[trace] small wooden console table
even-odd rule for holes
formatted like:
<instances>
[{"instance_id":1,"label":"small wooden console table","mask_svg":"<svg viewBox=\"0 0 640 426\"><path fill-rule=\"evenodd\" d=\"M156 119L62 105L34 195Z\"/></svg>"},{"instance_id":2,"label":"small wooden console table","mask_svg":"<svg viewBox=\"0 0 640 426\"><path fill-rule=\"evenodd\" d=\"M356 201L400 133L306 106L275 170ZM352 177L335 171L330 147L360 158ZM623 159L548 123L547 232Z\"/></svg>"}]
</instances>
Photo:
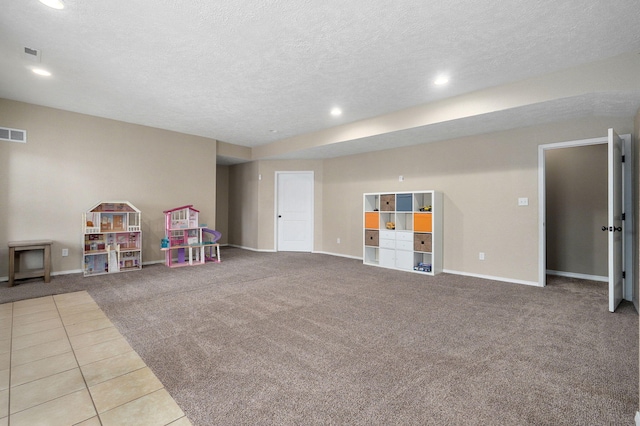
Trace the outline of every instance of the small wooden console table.
<instances>
[{"instance_id":1,"label":"small wooden console table","mask_svg":"<svg viewBox=\"0 0 640 426\"><path fill-rule=\"evenodd\" d=\"M48 240L32 240L30 241L14 241L8 243L9 251L9 287L13 286L16 279L40 277L44 277L44 282L49 284L51 269L51 246L54 241ZM16 271L16 265L20 266L20 257L23 252L35 250L42 250L43 254L43 269L23 271Z\"/></svg>"}]
</instances>

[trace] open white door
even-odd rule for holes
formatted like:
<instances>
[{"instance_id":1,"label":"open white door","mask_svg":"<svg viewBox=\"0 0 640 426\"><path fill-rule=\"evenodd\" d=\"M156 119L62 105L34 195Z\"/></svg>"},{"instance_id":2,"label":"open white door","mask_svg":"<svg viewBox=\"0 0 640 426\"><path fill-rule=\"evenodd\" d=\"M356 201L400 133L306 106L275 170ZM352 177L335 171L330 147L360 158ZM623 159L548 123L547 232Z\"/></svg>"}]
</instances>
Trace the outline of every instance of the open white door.
<instances>
[{"instance_id":1,"label":"open white door","mask_svg":"<svg viewBox=\"0 0 640 426\"><path fill-rule=\"evenodd\" d=\"M622 272L623 268L622 243L623 232L622 209L622 159L623 153L622 148L623 144L621 139L613 129L608 129L608 222L607 227L603 227L604 231L608 232L608 257L609 293L609 310L613 313L623 298L623 276Z\"/></svg>"},{"instance_id":2,"label":"open white door","mask_svg":"<svg viewBox=\"0 0 640 426\"><path fill-rule=\"evenodd\" d=\"M276 225L277 251L288 251L311 252L313 247L313 209L314 187L314 172L276 172L276 210Z\"/></svg>"}]
</instances>

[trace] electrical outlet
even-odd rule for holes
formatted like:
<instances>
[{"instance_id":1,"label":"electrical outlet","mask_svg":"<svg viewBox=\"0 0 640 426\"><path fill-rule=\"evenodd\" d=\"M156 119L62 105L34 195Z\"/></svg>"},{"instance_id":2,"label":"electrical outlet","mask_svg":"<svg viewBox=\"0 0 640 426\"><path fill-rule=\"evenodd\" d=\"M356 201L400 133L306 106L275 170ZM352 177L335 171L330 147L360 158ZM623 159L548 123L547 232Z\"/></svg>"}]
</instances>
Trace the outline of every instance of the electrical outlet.
<instances>
[{"instance_id":1,"label":"electrical outlet","mask_svg":"<svg viewBox=\"0 0 640 426\"><path fill-rule=\"evenodd\" d=\"M479 255L479 260L483 261L484 259L485 261L485 254L484 252L480 252Z\"/></svg>"},{"instance_id":2,"label":"electrical outlet","mask_svg":"<svg viewBox=\"0 0 640 426\"><path fill-rule=\"evenodd\" d=\"M337 244L341 244L341 239L339 238L337 238Z\"/></svg>"},{"instance_id":3,"label":"electrical outlet","mask_svg":"<svg viewBox=\"0 0 640 426\"><path fill-rule=\"evenodd\" d=\"M519 198L518 201L518 206L528 206L529 202L528 198L524 197L526 198Z\"/></svg>"},{"instance_id":4,"label":"electrical outlet","mask_svg":"<svg viewBox=\"0 0 640 426\"><path fill-rule=\"evenodd\" d=\"M68 256L69 253L68 249L62 249L62 256L64 257Z\"/></svg>"}]
</instances>

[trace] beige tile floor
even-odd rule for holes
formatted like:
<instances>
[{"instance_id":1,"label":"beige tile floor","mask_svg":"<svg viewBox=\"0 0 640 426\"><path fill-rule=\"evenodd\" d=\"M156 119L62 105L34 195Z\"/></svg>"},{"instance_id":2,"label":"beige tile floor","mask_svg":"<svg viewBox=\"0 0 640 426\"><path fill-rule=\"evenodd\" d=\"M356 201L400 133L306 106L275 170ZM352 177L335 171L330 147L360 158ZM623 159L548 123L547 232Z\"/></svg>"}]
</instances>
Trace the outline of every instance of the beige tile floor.
<instances>
[{"instance_id":1,"label":"beige tile floor","mask_svg":"<svg viewBox=\"0 0 640 426\"><path fill-rule=\"evenodd\" d=\"M45 297L0 305L0 426L69 425L163 425L181 426L192 424L150 369L124 339L86 291Z\"/></svg>"}]
</instances>

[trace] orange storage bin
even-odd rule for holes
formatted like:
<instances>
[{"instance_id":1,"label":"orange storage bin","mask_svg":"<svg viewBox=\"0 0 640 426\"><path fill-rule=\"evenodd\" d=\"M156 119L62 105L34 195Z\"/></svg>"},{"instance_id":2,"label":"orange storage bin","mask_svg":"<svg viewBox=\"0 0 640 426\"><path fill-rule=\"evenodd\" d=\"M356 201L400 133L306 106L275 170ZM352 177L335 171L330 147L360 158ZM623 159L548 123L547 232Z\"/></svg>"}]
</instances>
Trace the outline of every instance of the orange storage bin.
<instances>
[{"instance_id":1,"label":"orange storage bin","mask_svg":"<svg viewBox=\"0 0 640 426\"><path fill-rule=\"evenodd\" d=\"M414 213L414 232L432 232L432 213Z\"/></svg>"},{"instance_id":2,"label":"orange storage bin","mask_svg":"<svg viewBox=\"0 0 640 426\"><path fill-rule=\"evenodd\" d=\"M377 212L366 212L365 215L365 228L368 229L379 229L379 213Z\"/></svg>"}]
</instances>

